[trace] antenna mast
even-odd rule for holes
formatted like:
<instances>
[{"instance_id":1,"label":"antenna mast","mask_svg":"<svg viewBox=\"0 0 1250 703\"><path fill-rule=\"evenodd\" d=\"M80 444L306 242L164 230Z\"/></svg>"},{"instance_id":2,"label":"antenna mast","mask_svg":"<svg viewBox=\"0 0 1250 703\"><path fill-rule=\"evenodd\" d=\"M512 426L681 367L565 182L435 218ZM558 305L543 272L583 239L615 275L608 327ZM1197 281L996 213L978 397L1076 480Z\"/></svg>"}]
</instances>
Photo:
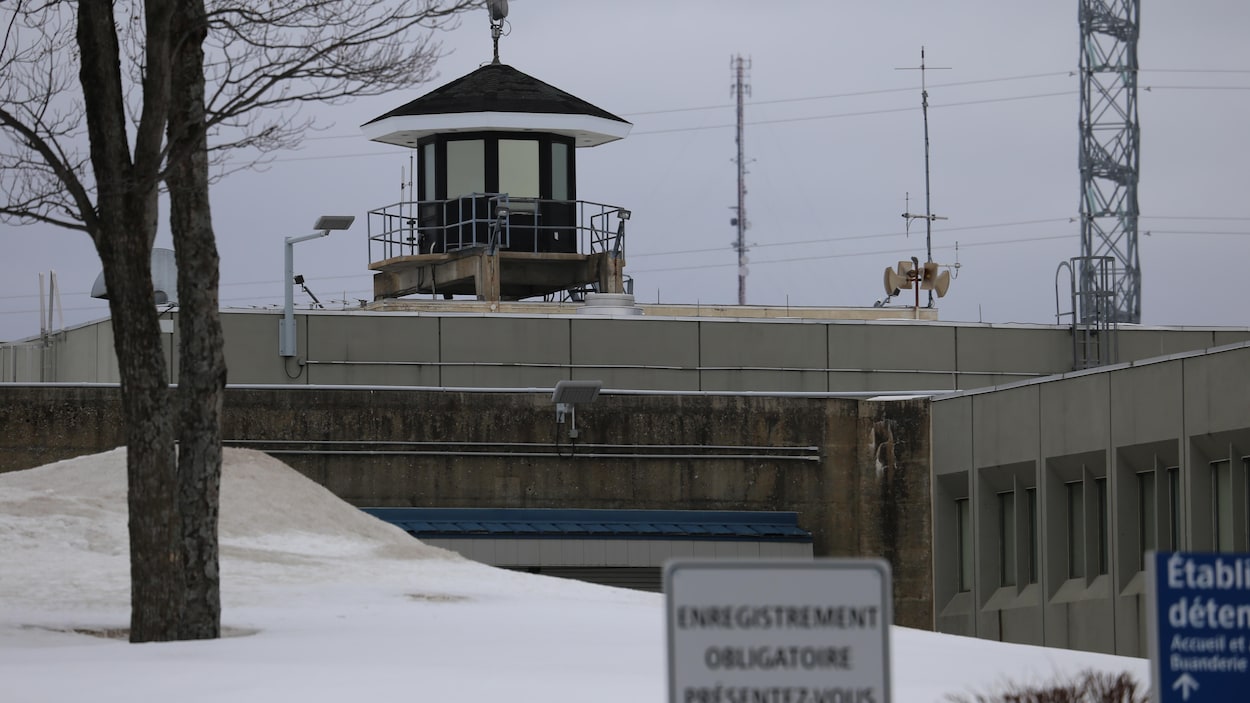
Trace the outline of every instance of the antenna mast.
<instances>
[{"instance_id":1,"label":"antenna mast","mask_svg":"<svg viewBox=\"0 0 1250 703\"><path fill-rule=\"evenodd\" d=\"M487 0L487 6L489 11L492 37L493 43L493 64L500 64L499 47L499 40L503 34L503 27L504 21L508 14L508 4L507 0Z\"/></svg>"},{"instance_id":2,"label":"antenna mast","mask_svg":"<svg viewBox=\"0 0 1250 703\"><path fill-rule=\"evenodd\" d=\"M927 67L925 63L925 48L921 46L921 61L919 67L909 68L899 68L895 70L920 70L922 80L922 108L924 131L925 187L925 214L921 215L904 212L903 217L908 220L923 218L926 222L926 263L933 263L931 236L931 225L934 220L948 218L935 216L932 212L931 207L930 176L930 145L927 115L928 99L926 80L926 70L950 70L950 67ZM932 290L928 297L928 307L933 307L934 303Z\"/></svg>"},{"instance_id":3,"label":"antenna mast","mask_svg":"<svg viewBox=\"0 0 1250 703\"><path fill-rule=\"evenodd\" d=\"M1140 33L1140 0L1120 0L1116 2L1081 0L1079 19L1081 37L1080 70L1080 145L1079 164L1081 183L1081 254L1084 262L1079 273L1080 315L1087 323L1110 314L1115 322L1139 323L1141 318L1141 273L1138 255L1138 196L1140 136L1137 103L1137 40ZM1110 277L1110 291L1100 289L1098 265L1094 263L1096 257L1111 257L1116 263ZM1113 294L1114 309L1109 311L1103 299Z\"/></svg>"},{"instance_id":4,"label":"antenna mast","mask_svg":"<svg viewBox=\"0 0 1250 703\"><path fill-rule=\"evenodd\" d=\"M744 155L744 97L750 95L751 87L745 81L745 73L751 66L750 60L737 55L731 59L731 69L735 77L735 82L731 89L736 98L736 137L737 195L736 216L733 221L737 229L737 238L734 246L738 256L738 305L746 305L747 248L745 237L745 232L749 225L747 221L745 203L746 188L745 184L746 166Z\"/></svg>"}]
</instances>

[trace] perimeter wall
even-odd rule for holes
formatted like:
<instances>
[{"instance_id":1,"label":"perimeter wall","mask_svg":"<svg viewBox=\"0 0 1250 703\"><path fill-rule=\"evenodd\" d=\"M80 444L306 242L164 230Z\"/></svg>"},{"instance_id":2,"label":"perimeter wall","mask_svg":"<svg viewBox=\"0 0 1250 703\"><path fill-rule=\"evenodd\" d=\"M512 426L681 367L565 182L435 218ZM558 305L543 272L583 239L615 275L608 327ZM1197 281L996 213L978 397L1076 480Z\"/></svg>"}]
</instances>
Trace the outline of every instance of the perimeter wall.
<instances>
[{"instance_id":1,"label":"perimeter wall","mask_svg":"<svg viewBox=\"0 0 1250 703\"><path fill-rule=\"evenodd\" d=\"M577 411L578 443L570 445L566 428L556 425L550 392L478 392L288 387L228 389L223 430L228 444L269 451L354 505L365 506L610 508L712 510L796 511L800 527L811 532L816 556L882 556L892 562L897 623L927 629L933 623L929 504L929 402L925 400L871 401L840 398L751 395L605 393ZM16 470L122 444L116 388L0 385L0 470Z\"/></svg>"}]
</instances>

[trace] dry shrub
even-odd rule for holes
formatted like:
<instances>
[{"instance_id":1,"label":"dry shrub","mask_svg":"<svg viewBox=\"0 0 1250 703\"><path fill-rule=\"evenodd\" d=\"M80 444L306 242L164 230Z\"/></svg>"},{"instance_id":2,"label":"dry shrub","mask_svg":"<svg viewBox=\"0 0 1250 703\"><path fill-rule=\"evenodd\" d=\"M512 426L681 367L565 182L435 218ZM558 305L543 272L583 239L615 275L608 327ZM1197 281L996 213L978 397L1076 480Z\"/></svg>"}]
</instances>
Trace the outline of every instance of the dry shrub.
<instances>
[{"instance_id":1,"label":"dry shrub","mask_svg":"<svg viewBox=\"0 0 1250 703\"><path fill-rule=\"evenodd\" d=\"M950 703L1149 703L1149 692L1139 692L1136 680L1128 673L1112 674L1098 671L1088 670L1083 672L1074 680L1038 686L1022 686L1008 683L1001 691L990 693L978 693L971 696L963 695L948 695Z\"/></svg>"}]
</instances>

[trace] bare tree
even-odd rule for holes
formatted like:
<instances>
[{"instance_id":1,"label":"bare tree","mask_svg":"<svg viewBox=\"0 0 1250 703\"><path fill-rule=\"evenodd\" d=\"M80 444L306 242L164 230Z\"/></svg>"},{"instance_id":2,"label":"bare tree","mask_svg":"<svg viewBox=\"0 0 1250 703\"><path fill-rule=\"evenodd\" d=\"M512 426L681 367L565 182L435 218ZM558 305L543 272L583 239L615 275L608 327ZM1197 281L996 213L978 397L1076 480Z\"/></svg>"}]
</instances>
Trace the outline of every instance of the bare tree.
<instances>
[{"instance_id":1,"label":"bare tree","mask_svg":"<svg viewBox=\"0 0 1250 703\"><path fill-rule=\"evenodd\" d=\"M309 0L259 4L238 0L19 0L5 9L0 54L0 219L10 222L43 222L86 232L101 258L112 317L128 452L132 600L131 641L212 638L220 634L217 517L221 462L220 418L226 375L217 294L218 260L209 207L210 155L250 149L251 156L231 161L246 166L276 150L296 146L312 122L299 114L302 104L335 102L410 86L428 79L440 51L431 31L448 27L462 11L481 5L480 0ZM150 268L162 183L167 185L179 277L180 370L176 394L169 394Z\"/></svg>"},{"instance_id":2,"label":"bare tree","mask_svg":"<svg viewBox=\"0 0 1250 703\"><path fill-rule=\"evenodd\" d=\"M303 113L304 106L340 103L356 97L384 94L413 87L430 79L442 50L434 31L454 28L465 11L483 6L483 0L409 0L401 3L382 0L309 0L291 5L272 3L263 10L248 0L208 0L209 45L205 74L209 92L207 96L208 127L215 138L210 146L224 172L231 170L224 160L228 152L250 149L252 158L232 155L233 163L246 168L272 152L296 147L316 121Z\"/></svg>"},{"instance_id":3,"label":"bare tree","mask_svg":"<svg viewBox=\"0 0 1250 703\"><path fill-rule=\"evenodd\" d=\"M203 44L208 32L204 0L180 0L172 25L173 45L171 85L172 102L167 129L171 154L166 179L169 191L171 228L179 273L180 335L178 393L177 397L179 501L185 579L183 607L177 635L179 639L208 639L220 636L220 595L217 530L222 456L220 425L226 381L226 368L218 301L219 261L211 219Z\"/></svg>"}]
</instances>

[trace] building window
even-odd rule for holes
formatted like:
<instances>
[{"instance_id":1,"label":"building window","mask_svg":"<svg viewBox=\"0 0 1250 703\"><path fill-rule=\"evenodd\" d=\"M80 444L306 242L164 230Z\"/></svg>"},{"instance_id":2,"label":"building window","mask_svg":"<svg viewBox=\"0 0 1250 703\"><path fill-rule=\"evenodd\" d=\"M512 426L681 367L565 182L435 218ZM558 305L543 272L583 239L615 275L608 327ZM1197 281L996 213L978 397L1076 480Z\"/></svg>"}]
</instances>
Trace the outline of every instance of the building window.
<instances>
[{"instance_id":1,"label":"building window","mask_svg":"<svg viewBox=\"0 0 1250 703\"><path fill-rule=\"evenodd\" d=\"M1156 478L1155 471L1137 473L1139 521L1139 545L1140 549L1139 570L1144 570L1146 566L1146 554L1157 548L1157 541Z\"/></svg>"},{"instance_id":2,"label":"building window","mask_svg":"<svg viewBox=\"0 0 1250 703\"><path fill-rule=\"evenodd\" d=\"M551 147L552 179L552 198L556 200L571 200L569 164L569 145L558 142L552 142Z\"/></svg>"},{"instance_id":3,"label":"building window","mask_svg":"<svg viewBox=\"0 0 1250 703\"><path fill-rule=\"evenodd\" d=\"M1180 527L1180 467L1169 467L1166 472L1168 485L1168 539L1167 550L1172 551L1181 550Z\"/></svg>"},{"instance_id":4,"label":"building window","mask_svg":"<svg viewBox=\"0 0 1250 703\"><path fill-rule=\"evenodd\" d=\"M481 139L452 140L446 143L447 177L447 194L450 199L486 192L485 141Z\"/></svg>"},{"instance_id":5,"label":"building window","mask_svg":"<svg viewBox=\"0 0 1250 703\"><path fill-rule=\"evenodd\" d=\"M999 525L999 546L1000 586L1014 586L1016 582L1016 539L1015 496L1014 492L1004 492L997 494Z\"/></svg>"},{"instance_id":6,"label":"building window","mask_svg":"<svg viewBox=\"0 0 1250 703\"><path fill-rule=\"evenodd\" d=\"M955 500L956 514L956 522L958 537L958 591L963 592L972 591L973 573L973 533L971 519L969 498Z\"/></svg>"},{"instance_id":7,"label":"building window","mask_svg":"<svg viewBox=\"0 0 1250 703\"><path fill-rule=\"evenodd\" d=\"M1084 561L1085 556L1084 541L1084 494L1082 481L1065 483L1068 550L1068 579L1082 578L1085 574Z\"/></svg>"},{"instance_id":8,"label":"building window","mask_svg":"<svg viewBox=\"0 0 1250 703\"><path fill-rule=\"evenodd\" d=\"M512 198L538 198L540 194L539 143L534 140L502 139L498 140L499 185L498 189L500 193L507 193Z\"/></svg>"},{"instance_id":9,"label":"building window","mask_svg":"<svg viewBox=\"0 0 1250 703\"><path fill-rule=\"evenodd\" d=\"M1243 457L1242 461L1243 469L1244 483L1246 487L1244 504L1243 508L1246 512L1242 513L1247 517L1244 521L1245 525L1246 534L1245 534L1247 549L1250 549L1250 457Z\"/></svg>"},{"instance_id":10,"label":"building window","mask_svg":"<svg viewBox=\"0 0 1250 703\"><path fill-rule=\"evenodd\" d=\"M422 159L421 198L422 201L431 201L435 199L436 169L435 144L431 141L422 146L421 161Z\"/></svg>"},{"instance_id":11,"label":"building window","mask_svg":"<svg viewBox=\"0 0 1250 703\"><path fill-rule=\"evenodd\" d=\"M1029 551L1028 555L1029 561L1029 583L1038 583L1038 558L1039 554L1038 535L1037 491L1035 487L1025 488L1026 504L1026 520L1027 538L1026 543Z\"/></svg>"},{"instance_id":12,"label":"building window","mask_svg":"<svg viewBox=\"0 0 1250 703\"><path fill-rule=\"evenodd\" d=\"M1230 551L1234 550L1233 539L1233 498L1231 460L1211 462L1212 509L1213 529L1213 546L1215 551Z\"/></svg>"},{"instance_id":13,"label":"building window","mask_svg":"<svg viewBox=\"0 0 1250 703\"><path fill-rule=\"evenodd\" d=\"M1095 479L1096 492L1097 496L1098 520L1097 549L1099 574L1109 574L1109 508L1106 477L1100 477Z\"/></svg>"}]
</instances>

